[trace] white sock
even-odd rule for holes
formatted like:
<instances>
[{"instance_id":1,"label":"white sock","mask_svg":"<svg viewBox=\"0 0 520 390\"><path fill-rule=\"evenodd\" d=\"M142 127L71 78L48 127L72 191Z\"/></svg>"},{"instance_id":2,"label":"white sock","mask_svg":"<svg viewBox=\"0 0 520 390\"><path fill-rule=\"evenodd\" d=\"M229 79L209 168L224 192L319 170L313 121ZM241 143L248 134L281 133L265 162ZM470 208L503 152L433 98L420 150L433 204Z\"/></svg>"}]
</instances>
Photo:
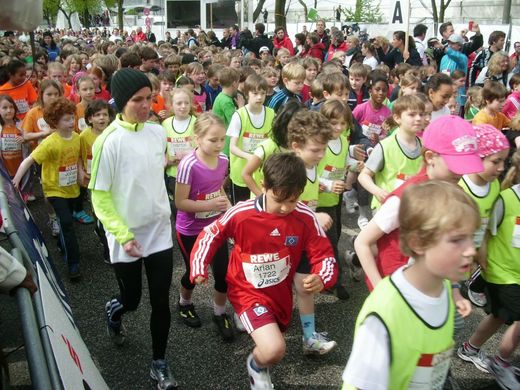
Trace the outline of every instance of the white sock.
<instances>
[{"instance_id":1,"label":"white sock","mask_svg":"<svg viewBox=\"0 0 520 390\"><path fill-rule=\"evenodd\" d=\"M372 213L370 207L371 206L360 206L359 209L359 215L362 216L366 217L369 221L372 217Z\"/></svg>"},{"instance_id":2,"label":"white sock","mask_svg":"<svg viewBox=\"0 0 520 390\"><path fill-rule=\"evenodd\" d=\"M216 316L220 316L224 314L225 314L226 310L226 306L224 305L219 305L214 302L213 303L214 313Z\"/></svg>"},{"instance_id":3,"label":"white sock","mask_svg":"<svg viewBox=\"0 0 520 390\"><path fill-rule=\"evenodd\" d=\"M192 301L190 297L190 299L186 299L181 296L183 295L180 295L179 304L182 306L186 306L192 304Z\"/></svg>"}]
</instances>

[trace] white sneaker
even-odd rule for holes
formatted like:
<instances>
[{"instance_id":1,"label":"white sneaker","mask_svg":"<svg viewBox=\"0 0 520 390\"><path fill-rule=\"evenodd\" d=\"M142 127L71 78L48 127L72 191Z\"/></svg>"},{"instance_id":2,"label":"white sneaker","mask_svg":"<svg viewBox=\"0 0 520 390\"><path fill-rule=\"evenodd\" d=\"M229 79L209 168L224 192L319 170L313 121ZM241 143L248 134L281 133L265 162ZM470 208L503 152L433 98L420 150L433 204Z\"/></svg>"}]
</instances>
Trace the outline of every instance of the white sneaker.
<instances>
[{"instance_id":1,"label":"white sneaker","mask_svg":"<svg viewBox=\"0 0 520 390\"><path fill-rule=\"evenodd\" d=\"M485 294L472 291L468 286L468 292L467 290L468 298L475 306L480 307L482 308L485 307L487 303L487 299Z\"/></svg>"},{"instance_id":2,"label":"white sneaker","mask_svg":"<svg viewBox=\"0 0 520 390\"><path fill-rule=\"evenodd\" d=\"M498 363L497 363L495 358L488 358L486 362L490 373L495 376L495 379L501 388L505 390L516 390L520 389L520 384L516 378L514 372L513 366L511 365L505 367Z\"/></svg>"},{"instance_id":3,"label":"white sneaker","mask_svg":"<svg viewBox=\"0 0 520 390\"><path fill-rule=\"evenodd\" d=\"M348 191L344 192L343 196L343 200L345 204L347 214L351 214L355 213L358 206L357 201L357 193L355 189L353 189Z\"/></svg>"},{"instance_id":4,"label":"white sneaker","mask_svg":"<svg viewBox=\"0 0 520 390\"><path fill-rule=\"evenodd\" d=\"M346 263L348 268L348 273L350 277L353 281L360 282L363 278L363 271L362 267L357 266L353 264L353 259L356 255L355 251L347 250L345 254Z\"/></svg>"},{"instance_id":5,"label":"white sneaker","mask_svg":"<svg viewBox=\"0 0 520 390\"><path fill-rule=\"evenodd\" d=\"M49 217L49 221L48 224L51 230L51 233L53 237L57 237L60 233L60 228L59 223L56 216L53 217Z\"/></svg>"},{"instance_id":6,"label":"white sneaker","mask_svg":"<svg viewBox=\"0 0 520 390\"><path fill-rule=\"evenodd\" d=\"M334 350L337 346L336 342L327 338L327 332L314 332L312 336L308 339L303 338L303 351L304 355L324 355Z\"/></svg>"},{"instance_id":7,"label":"white sneaker","mask_svg":"<svg viewBox=\"0 0 520 390\"><path fill-rule=\"evenodd\" d=\"M272 390L274 387L271 381L269 370L268 368L262 369L258 371L254 369L251 365L253 358L252 352L248 357L246 363L250 382L251 390Z\"/></svg>"},{"instance_id":8,"label":"white sneaker","mask_svg":"<svg viewBox=\"0 0 520 390\"><path fill-rule=\"evenodd\" d=\"M233 316L235 324L235 329L240 332L246 332L246 330L242 322L239 317L236 313L233 313Z\"/></svg>"},{"instance_id":9,"label":"white sneaker","mask_svg":"<svg viewBox=\"0 0 520 390\"><path fill-rule=\"evenodd\" d=\"M482 350L476 351L469 348L467 342L465 342L458 348L457 353L458 357L465 361L473 363L477 369L483 372L488 373L488 362L489 360Z\"/></svg>"},{"instance_id":10,"label":"white sneaker","mask_svg":"<svg viewBox=\"0 0 520 390\"><path fill-rule=\"evenodd\" d=\"M369 220L366 216L362 215L359 215L357 222L359 228L362 230L368 225L369 221Z\"/></svg>"}]
</instances>

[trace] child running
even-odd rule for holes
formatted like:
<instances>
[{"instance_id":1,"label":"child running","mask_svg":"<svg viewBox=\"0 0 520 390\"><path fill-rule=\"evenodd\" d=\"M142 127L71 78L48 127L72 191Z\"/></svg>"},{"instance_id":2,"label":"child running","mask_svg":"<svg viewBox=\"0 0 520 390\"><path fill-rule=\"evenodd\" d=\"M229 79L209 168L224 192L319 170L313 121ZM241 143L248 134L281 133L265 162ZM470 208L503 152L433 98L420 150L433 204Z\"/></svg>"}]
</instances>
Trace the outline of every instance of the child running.
<instances>
[{"instance_id":1,"label":"child running","mask_svg":"<svg viewBox=\"0 0 520 390\"><path fill-rule=\"evenodd\" d=\"M175 201L177 209L176 227L177 241L185 263L186 269L181 279L180 296L178 305L180 318L188 327L201 327L201 322L192 301L192 296L195 285L190 279L190 256L198 235L203 229L214 221L231 206L223 187L229 164L227 157L221 153L224 147L226 133L224 125L221 119L212 113L204 113L196 119L193 131L198 147L183 158L179 165L175 193ZM233 329L226 313L226 294L227 290L226 275L228 264L228 256L227 241L215 249L212 267L215 282L214 286L215 290L213 303L214 313L213 319L222 337L226 342L234 339Z\"/></svg>"},{"instance_id":2,"label":"child running","mask_svg":"<svg viewBox=\"0 0 520 390\"><path fill-rule=\"evenodd\" d=\"M471 362L481 371L492 373L501 387L505 389L519 389L520 385L515 375L515 370L510 361L512 355L519 343L520 322L520 219L519 215L520 205L520 152L516 151L512 158L512 166L508 172L502 184L502 191L495 204L487 228L487 234L478 257L482 271L482 275L486 283L486 296L489 303L490 313L481 321L476 330L466 342L459 348L457 353L460 358L466 361ZM481 349L485 342L498 331L504 323L509 326L503 335L496 356L488 358Z\"/></svg>"},{"instance_id":3,"label":"child running","mask_svg":"<svg viewBox=\"0 0 520 390\"><path fill-rule=\"evenodd\" d=\"M25 141L23 137L22 132L19 126L19 122L16 118L17 107L13 99L8 95L0 95L0 143L1 160L10 177L14 177L23 159L23 152L22 148ZM23 194L22 194L25 199L27 197Z\"/></svg>"},{"instance_id":4,"label":"child running","mask_svg":"<svg viewBox=\"0 0 520 390\"><path fill-rule=\"evenodd\" d=\"M480 223L478 209L474 201L457 186L445 182L432 181L407 187L402 196L398 215L401 234L400 243L403 253L414 260L410 266L400 267L393 275L382 280L366 300L357 319L353 347L343 377L344 382L343 389L385 389L400 390L415 388L442 389L448 374L453 349L454 317L454 306L449 280L458 280L468 271L474 255L473 234Z\"/></svg>"},{"instance_id":5,"label":"child running","mask_svg":"<svg viewBox=\"0 0 520 390\"><path fill-rule=\"evenodd\" d=\"M263 167L263 193L255 199L234 206L222 217L205 228L199 236L192 252L190 280L198 284L208 281L207 268L215 254L228 238L232 238L235 243L230 260L227 279L229 299L244 326L256 345L246 363L252 389L273 389L269 369L283 358L286 349L284 335L290 323L292 308L292 286L295 273L304 250L312 272L300 282L301 288L312 295L334 285L336 277L336 267L331 246L311 210L298 200L307 182L306 171L303 161L291 153L278 153L268 158Z\"/></svg>"}]
</instances>

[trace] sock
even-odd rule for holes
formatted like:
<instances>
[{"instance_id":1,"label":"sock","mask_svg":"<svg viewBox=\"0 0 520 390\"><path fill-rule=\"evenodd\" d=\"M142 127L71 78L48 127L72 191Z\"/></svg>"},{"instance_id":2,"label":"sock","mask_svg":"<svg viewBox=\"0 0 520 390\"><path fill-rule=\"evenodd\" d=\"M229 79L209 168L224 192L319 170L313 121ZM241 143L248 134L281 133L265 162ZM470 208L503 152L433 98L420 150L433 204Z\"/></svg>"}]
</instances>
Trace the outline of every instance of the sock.
<instances>
[{"instance_id":1,"label":"sock","mask_svg":"<svg viewBox=\"0 0 520 390\"><path fill-rule=\"evenodd\" d=\"M250 367L254 370L259 373L263 370L264 370L263 368L259 367L254 358L254 356L253 356L250 362Z\"/></svg>"},{"instance_id":2,"label":"sock","mask_svg":"<svg viewBox=\"0 0 520 390\"><path fill-rule=\"evenodd\" d=\"M217 305L214 301L213 303L214 313L216 316L220 316L226 313L226 309L225 305Z\"/></svg>"},{"instance_id":3,"label":"sock","mask_svg":"<svg viewBox=\"0 0 520 390\"><path fill-rule=\"evenodd\" d=\"M180 295L179 304L182 306L187 306L192 304L192 300L190 299L186 299L181 296L183 295Z\"/></svg>"},{"instance_id":4,"label":"sock","mask_svg":"<svg viewBox=\"0 0 520 390\"><path fill-rule=\"evenodd\" d=\"M466 350L469 350L473 352L477 352L481 349L474 346L469 342L469 341L465 343L465 346Z\"/></svg>"},{"instance_id":5,"label":"sock","mask_svg":"<svg viewBox=\"0 0 520 390\"><path fill-rule=\"evenodd\" d=\"M308 340L315 332L315 314L313 313L311 314L300 314L300 318L302 326L305 341L306 340Z\"/></svg>"},{"instance_id":6,"label":"sock","mask_svg":"<svg viewBox=\"0 0 520 390\"><path fill-rule=\"evenodd\" d=\"M495 356L495 360L500 366L505 367L509 367L510 365L510 364L509 360L505 359L504 358L499 355L501 354L496 354Z\"/></svg>"},{"instance_id":7,"label":"sock","mask_svg":"<svg viewBox=\"0 0 520 390\"><path fill-rule=\"evenodd\" d=\"M372 213L370 207L371 206L360 206L359 209L359 215L362 216L363 216L370 220L372 217Z\"/></svg>"},{"instance_id":8,"label":"sock","mask_svg":"<svg viewBox=\"0 0 520 390\"><path fill-rule=\"evenodd\" d=\"M110 300L109 317L109 318L111 322L116 323L121 321L121 317L123 313L123 306L119 301L118 299L114 298Z\"/></svg>"}]
</instances>

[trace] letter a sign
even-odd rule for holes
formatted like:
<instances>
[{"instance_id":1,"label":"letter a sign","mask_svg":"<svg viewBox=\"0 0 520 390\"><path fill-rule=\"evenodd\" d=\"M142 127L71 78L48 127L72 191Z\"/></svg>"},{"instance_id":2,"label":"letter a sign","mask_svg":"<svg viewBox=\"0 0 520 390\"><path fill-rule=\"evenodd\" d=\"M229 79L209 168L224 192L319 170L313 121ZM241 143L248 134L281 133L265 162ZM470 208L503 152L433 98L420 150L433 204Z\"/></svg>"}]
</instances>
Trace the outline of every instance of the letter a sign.
<instances>
[{"instance_id":1,"label":"letter a sign","mask_svg":"<svg viewBox=\"0 0 520 390\"><path fill-rule=\"evenodd\" d=\"M392 9L392 12L389 24L394 31L399 29L404 30L408 22L410 6L409 0L396 0Z\"/></svg>"},{"instance_id":2,"label":"letter a sign","mask_svg":"<svg viewBox=\"0 0 520 390\"><path fill-rule=\"evenodd\" d=\"M404 23L402 10L401 7L401 2L402 1L398 0L395 3L394 11L393 12L391 24L402 24Z\"/></svg>"}]
</instances>

